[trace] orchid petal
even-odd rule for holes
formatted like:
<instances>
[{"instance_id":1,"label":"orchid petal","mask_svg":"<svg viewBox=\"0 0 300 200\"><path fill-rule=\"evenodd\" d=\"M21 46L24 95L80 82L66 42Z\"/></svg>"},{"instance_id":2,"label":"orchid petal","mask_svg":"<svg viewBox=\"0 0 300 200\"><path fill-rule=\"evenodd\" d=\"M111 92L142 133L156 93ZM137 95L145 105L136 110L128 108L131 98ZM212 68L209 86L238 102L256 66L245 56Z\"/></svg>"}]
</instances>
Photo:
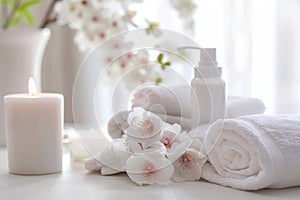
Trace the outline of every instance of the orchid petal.
<instances>
[{"instance_id":1,"label":"orchid petal","mask_svg":"<svg viewBox=\"0 0 300 200\"><path fill-rule=\"evenodd\" d=\"M206 162L207 158L199 158L199 152L193 149L188 149L186 152L173 163L174 167L174 173L172 177L172 179L176 182L191 181L195 181L200 179L201 178L202 170L202 165Z\"/></svg>"},{"instance_id":2,"label":"orchid petal","mask_svg":"<svg viewBox=\"0 0 300 200\"><path fill-rule=\"evenodd\" d=\"M187 135L186 132L185 132L178 135L178 140L179 142L173 144L171 148L169 150L167 154L168 157L172 162L178 159L186 150L190 146L192 141L191 140Z\"/></svg>"},{"instance_id":3,"label":"orchid petal","mask_svg":"<svg viewBox=\"0 0 300 200\"><path fill-rule=\"evenodd\" d=\"M144 153L134 154L127 160L126 165L126 171L129 177L135 182L140 185L147 184L151 184L156 183L161 184L165 184L169 183L171 175L172 175L174 169L170 161L162 154L157 152L152 152L154 153L142 154Z\"/></svg>"},{"instance_id":4,"label":"orchid petal","mask_svg":"<svg viewBox=\"0 0 300 200\"><path fill-rule=\"evenodd\" d=\"M104 175L111 175L115 174L120 173L120 171L107 167L106 168L105 166L101 168L101 174Z\"/></svg>"},{"instance_id":5,"label":"orchid petal","mask_svg":"<svg viewBox=\"0 0 300 200\"><path fill-rule=\"evenodd\" d=\"M127 130L127 135L137 138L146 139L151 138L154 136L159 134L161 130L163 123L161 119L159 117L152 113L148 111L146 111L142 108L138 107L135 107L132 112L129 113L128 118L128 122L129 126Z\"/></svg>"},{"instance_id":6,"label":"orchid petal","mask_svg":"<svg viewBox=\"0 0 300 200\"><path fill-rule=\"evenodd\" d=\"M97 171L101 169L101 167L105 166L101 163L95 158L88 158L90 159L86 159L84 162L85 167L87 170L91 172L92 171Z\"/></svg>"}]
</instances>

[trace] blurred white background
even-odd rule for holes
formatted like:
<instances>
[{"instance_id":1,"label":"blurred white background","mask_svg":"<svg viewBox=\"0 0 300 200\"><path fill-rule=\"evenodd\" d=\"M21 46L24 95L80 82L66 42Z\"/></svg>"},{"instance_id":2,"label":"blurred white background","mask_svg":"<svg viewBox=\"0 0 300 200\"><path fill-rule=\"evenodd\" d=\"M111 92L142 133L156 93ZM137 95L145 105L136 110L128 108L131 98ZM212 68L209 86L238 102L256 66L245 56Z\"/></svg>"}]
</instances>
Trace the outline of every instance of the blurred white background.
<instances>
[{"instance_id":1,"label":"blurred white background","mask_svg":"<svg viewBox=\"0 0 300 200\"><path fill-rule=\"evenodd\" d=\"M194 35L183 29L175 12L166 0L146 0L139 10L139 15L144 18L160 22L162 28L174 30L192 37L203 47L216 47L219 65L223 67L224 77L227 84L227 92L231 94L261 98L267 106L267 113L300 113L300 0L294 0L196 0L198 7L195 17L196 29ZM51 25L52 37L45 54L42 78L44 91L52 92L62 92L65 96L65 122L72 122L71 102L72 98L72 88L77 69L84 57L78 50L73 41L72 31L67 28L56 25ZM43 12L49 1L44 3L41 7L36 9L36 15L39 16L39 12Z\"/></svg>"}]
</instances>

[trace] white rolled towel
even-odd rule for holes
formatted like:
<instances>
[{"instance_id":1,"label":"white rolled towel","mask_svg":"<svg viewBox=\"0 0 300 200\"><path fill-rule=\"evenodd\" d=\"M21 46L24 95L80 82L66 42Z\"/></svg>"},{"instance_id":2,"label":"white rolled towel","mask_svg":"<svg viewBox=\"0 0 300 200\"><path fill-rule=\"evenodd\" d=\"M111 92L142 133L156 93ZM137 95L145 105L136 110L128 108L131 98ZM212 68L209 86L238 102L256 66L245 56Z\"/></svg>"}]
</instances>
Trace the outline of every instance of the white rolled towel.
<instances>
[{"instance_id":1,"label":"white rolled towel","mask_svg":"<svg viewBox=\"0 0 300 200\"><path fill-rule=\"evenodd\" d=\"M136 92L132 101L132 108L137 107L141 107L147 110L151 110L152 112L166 114L169 116L177 117L190 118L191 114L191 87L187 85L181 86L173 86L168 88L163 86L151 85L147 85L141 89ZM265 112L265 105L261 100L254 98L229 95L227 99L226 108L226 118L235 118L244 115L261 114ZM156 104L161 105L163 109L151 109L151 107Z\"/></svg>"},{"instance_id":2,"label":"white rolled towel","mask_svg":"<svg viewBox=\"0 0 300 200\"><path fill-rule=\"evenodd\" d=\"M203 166L202 177L207 181L234 188L244 190L256 190L264 188L282 188L300 185L300 115L276 115L272 116L262 115L253 115L251 116L245 116L235 119L219 120L210 126L206 132L202 127L192 130L189 134L194 135L204 141L202 150L208 153L208 162Z\"/></svg>"},{"instance_id":3,"label":"white rolled towel","mask_svg":"<svg viewBox=\"0 0 300 200\"><path fill-rule=\"evenodd\" d=\"M152 112L160 113L165 114L172 116L180 116L189 118L191 114L190 110L191 95L190 86L174 86L169 88L164 86L156 85L147 85L139 90L134 94L134 98L132 100L132 108L137 107L141 107L147 110L152 110ZM155 110L150 108L155 104L160 105L164 108L163 110L159 109Z\"/></svg>"}]
</instances>

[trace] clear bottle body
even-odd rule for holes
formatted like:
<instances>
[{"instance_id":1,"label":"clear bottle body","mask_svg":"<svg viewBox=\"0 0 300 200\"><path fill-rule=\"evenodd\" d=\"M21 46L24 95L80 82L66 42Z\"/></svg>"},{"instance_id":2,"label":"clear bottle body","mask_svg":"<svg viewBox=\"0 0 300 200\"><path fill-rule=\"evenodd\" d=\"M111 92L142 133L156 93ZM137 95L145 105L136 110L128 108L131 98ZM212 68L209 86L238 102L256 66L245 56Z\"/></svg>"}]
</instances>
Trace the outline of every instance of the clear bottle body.
<instances>
[{"instance_id":1,"label":"clear bottle body","mask_svg":"<svg viewBox=\"0 0 300 200\"><path fill-rule=\"evenodd\" d=\"M219 77L209 77L207 78L196 78L192 80L191 84L192 88L192 92L191 97L192 97L191 108L191 129L207 123L211 123L219 119L223 119L225 115L225 82Z\"/></svg>"}]
</instances>

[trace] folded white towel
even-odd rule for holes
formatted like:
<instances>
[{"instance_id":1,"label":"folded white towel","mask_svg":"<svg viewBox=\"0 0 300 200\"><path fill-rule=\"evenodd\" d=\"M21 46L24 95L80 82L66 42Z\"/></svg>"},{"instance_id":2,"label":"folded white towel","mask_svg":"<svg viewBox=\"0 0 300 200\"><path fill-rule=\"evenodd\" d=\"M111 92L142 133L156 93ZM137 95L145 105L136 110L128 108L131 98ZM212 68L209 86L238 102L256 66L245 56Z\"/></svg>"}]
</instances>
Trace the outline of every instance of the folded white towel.
<instances>
[{"instance_id":1,"label":"folded white towel","mask_svg":"<svg viewBox=\"0 0 300 200\"><path fill-rule=\"evenodd\" d=\"M117 113L109 120L107 129L109 134L113 139L122 137L122 136L124 132L129 126L128 121L127 123L127 119L129 112L127 111L122 111Z\"/></svg>"},{"instance_id":2,"label":"folded white towel","mask_svg":"<svg viewBox=\"0 0 300 200\"><path fill-rule=\"evenodd\" d=\"M147 85L141 89L136 92L132 101L132 108L137 107L141 107L148 111L151 110L156 113L161 113L173 116L180 116L189 118L191 114L190 110L190 104L191 94L189 86L175 86L168 88L163 86L153 85ZM163 110L158 109L156 110L150 108L156 104L160 105L165 109Z\"/></svg>"},{"instance_id":3,"label":"folded white towel","mask_svg":"<svg viewBox=\"0 0 300 200\"><path fill-rule=\"evenodd\" d=\"M245 116L235 119L219 120L213 124L205 131L206 125L195 129L190 132L191 136L195 134L200 140L204 140L202 150L208 154L209 161L203 166L202 177L211 182L238 189L247 190L255 190L265 188L282 188L300 185L300 115L277 115L273 116L261 115L254 115L252 116Z\"/></svg>"},{"instance_id":4,"label":"folded white towel","mask_svg":"<svg viewBox=\"0 0 300 200\"><path fill-rule=\"evenodd\" d=\"M166 114L170 116L177 117L182 117L186 118L190 118L191 112L190 101L191 103L191 90L190 86L175 86L168 88L163 86L151 85L147 85L141 89L136 92L132 101L132 108L137 107L141 107L146 110L150 110L155 113L161 113ZM226 112L226 118L235 118L244 115L261 114L265 112L265 107L264 103L260 100L255 98L247 98L229 95L227 99ZM151 107L156 104L160 105L162 106L157 109ZM163 109L159 109L162 107Z\"/></svg>"},{"instance_id":5,"label":"folded white towel","mask_svg":"<svg viewBox=\"0 0 300 200\"><path fill-rule=\"evenodd\" d=\"M261 114L265 112L265 108L266 109L264 104L260 99L247 97L242 97L231 95L229 95L227 99L226 108L226 118L236 118L240 116L247 115Z\"/></svg>"}]
</instances>

